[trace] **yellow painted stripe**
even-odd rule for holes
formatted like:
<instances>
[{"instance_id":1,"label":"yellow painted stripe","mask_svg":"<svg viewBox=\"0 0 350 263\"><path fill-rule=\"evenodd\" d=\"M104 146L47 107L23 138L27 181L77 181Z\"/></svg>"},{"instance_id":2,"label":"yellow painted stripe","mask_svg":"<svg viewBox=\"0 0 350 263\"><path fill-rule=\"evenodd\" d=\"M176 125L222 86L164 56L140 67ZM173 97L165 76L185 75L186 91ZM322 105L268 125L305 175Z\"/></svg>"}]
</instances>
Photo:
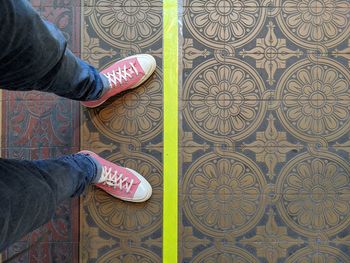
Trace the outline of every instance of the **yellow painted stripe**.
<instances>
[{"instance_id":1,"label":"yellow painted stripe","mask_svg":"<svg viewBox=\"0 0 350 263\"><path fill-rule=\"evenodd\" d=\"M163 263L177 263L178 252L178 5L177 0L163 0L163 59L164 81L164 156L163 160L164 164L164 177L163 200Z\"/></svg>"}]
</instances>

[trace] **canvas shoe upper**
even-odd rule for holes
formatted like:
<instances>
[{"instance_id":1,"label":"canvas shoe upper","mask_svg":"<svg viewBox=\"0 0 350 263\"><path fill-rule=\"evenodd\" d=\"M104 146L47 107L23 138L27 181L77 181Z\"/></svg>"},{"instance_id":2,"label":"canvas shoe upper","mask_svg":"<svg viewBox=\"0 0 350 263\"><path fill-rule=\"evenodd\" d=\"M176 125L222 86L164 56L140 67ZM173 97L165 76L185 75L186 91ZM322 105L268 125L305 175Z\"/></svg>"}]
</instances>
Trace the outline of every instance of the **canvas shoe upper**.
<instances>
[{"instance_id":1,"label":"canvas shoe upper","mask_svg":"<svg viewBox=\"0 0 350 263\"><path fill-rule=\"evenodd\" d=\"M132 89L137 87L147 80L152 74L156 68L156 62L153 56L146 54L138 54L140 55L131 56L119 61L115 63L109 67L101 71L100 75L101 74L105 81L106 87L102 95L99 99L91 101L87 101L81 102L84 106L92 108L99 106L104 103L107 99L120 93L126 90Z\"/></svg>"},{"instance_id":2,"label":"canvas shoe upper","mask_svg":"<svg viewBox=\"0 0 350 263\"><path fill-rule=\"evenodd\" d=\"M101 174L99 180L94 185L105 191L111 195L115 197L125 201L136 202L143 202L147 200L151 197L152 193L152 187L144 177L135 171L131 169L122 167L117 165L102 158L96 154L92 152L88 151L81 151L80 153L86 154L90 156L100 165Z\"/></svg>"}]
</instances>

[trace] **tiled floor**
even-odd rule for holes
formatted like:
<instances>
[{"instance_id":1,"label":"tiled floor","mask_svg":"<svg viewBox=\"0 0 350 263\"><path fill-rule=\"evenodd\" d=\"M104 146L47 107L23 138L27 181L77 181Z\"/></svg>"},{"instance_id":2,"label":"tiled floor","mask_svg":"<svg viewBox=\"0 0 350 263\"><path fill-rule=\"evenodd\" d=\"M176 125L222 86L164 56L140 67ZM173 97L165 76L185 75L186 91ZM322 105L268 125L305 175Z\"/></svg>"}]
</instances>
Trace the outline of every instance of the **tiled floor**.
<instances>
[{"instance_id":1,"label":"tiled floor","mask_svg":"<svg viewBox=\"0 0 350 263\"><path fill-rule=\"evenodd\" d=\"M54 95L35 92L12 92L2 91L2 127L1 158L32 159L51 158L79 151L80 122L79 117L80 108L79 103L58 97ZM79 200L75 199L66 202L59 206L53 219L47 224L28 235L5 251L2 256L4 262L33 263L45 263L54 262L71 263L78 262L79 244ZM31 0L33 5L41 15L59 27L67 38L69 47L75 54L80 55L80 0Z\"/></svg>"},{"instance_id":2,"label":"tiled floor","mask_svg":"<svg viewBox=\"0 0 350 263\"><path fill-rule=\"evenodd\" d=\"M92 0L86 2L84 9L83 45L84 59L98 68L104 68L118 58L142 52L154 55L157 61L156 73L141 87L134 91L123 94L117 98L112 99L104 105L96 109L83 111L82 118L82 148L90 149L111 160L139 171L150 181L153 187L153 195L149 202L141 204L131 204L116 200L98 189L92 189L82 200L80 253L82 262L149 262L161 262L162 254L162 175L163 166L162 161L163 131L162 46L162 1L98 1Z\"/></svg>"},{"instance_id":3,"label":"tiled floor","mask_svg":"<svg viewBox=\"0 0 350 263\"><path fill-rule=\"evenodd\" d=\"M181 44L179 101L180 105L179 175L179 262L349 262L350 192L350 138L349 134L350 86L350 2L345 0L185 0L180 3ZM128 204L115 199L92 187L80 201L80 262L162 262L162 211L163 173L163 96L162 1L132 0L88 0L84 2L64 0L40 1L32 2L43 15L56 22L65 32L75 53L97 68L104 68L117 59L143 52L155 55L158 65L155 75L140 88L112 99L97 109L81 111L80 147L94 151L111 160L139 171L149 180L154 188L154 194L150 201L142 204ZM3 131L8 136L4 144L3 156L34 158L52 156L72 151L78 147L76 104L56 98L48 99L53 102L40 108L29 106L33 98L5 93L3 105L4 117ZM26 257L15 262L76 262L77 240L71 226L69 238L62 241L73 256L64 258L53 246L45 246L46 258ZM76 205L64 205L68 225L78 221L78 217L70 217ZM39 127L53 127L45 131L50 135L38 138L32 136ZM11 249L21 250L29 244L27 238ZM62 137L50 136L62 130L66 131ZM33 249L32 255L37 255L39 250ZM54 236L53 243L60 242Z\"/></svg>"},{"instance_id":4,"label":"tiled floor","mask_svg":"<svg viewBox=\"0 0 350 263\"><path fill-rule=\"evenodd\" d=\"M350 2L333 0L285 0L277 1L239 0L217 1L184 0L184 26L182 108L183 152L180 191L181 232L179 253L182 262L350 262L348 234L350 205L349 126L350 74L349 70Z\"/></svg>"}]
</instances>

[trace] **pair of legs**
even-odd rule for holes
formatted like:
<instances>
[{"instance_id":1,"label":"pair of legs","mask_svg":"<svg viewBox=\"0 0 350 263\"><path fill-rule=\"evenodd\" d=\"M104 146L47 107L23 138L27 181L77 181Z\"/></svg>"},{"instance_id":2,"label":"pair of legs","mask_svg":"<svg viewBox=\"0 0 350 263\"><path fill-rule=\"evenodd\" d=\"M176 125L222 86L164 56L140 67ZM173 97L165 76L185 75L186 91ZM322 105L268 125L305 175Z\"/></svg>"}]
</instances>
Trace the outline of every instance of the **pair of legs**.
<instances>
[{"instance_id":1,"label":"pair of legs","mask_svg":"<svg viewBox=\"0 0 350 263\"><path fill-rule=\"evenodd\" d=\"M51 24L41 19L27 0L0 0L0 87L9 90L36 90L55 93L60 96L75 100L83 101L84 105L91 107L98 106L111 96L124 90L135 87L144 81L154 69L156 63L151 60L149 71L145 70L145 62L149 57L132 58L114 66L103 74L73 55L67 48L66 40L60 31ZM64 156L55 159L30 161L4 159L0 159L0 252L8 246L33 230L45 223L53 216L55 209L59 203L68 198L80 195L89 183L93 183L113 195L129 201L145 201L150 197L151 191L150 185L137 172L117 166L90 152L84 151L76 154Z\"/></svg>"}]
</instances>

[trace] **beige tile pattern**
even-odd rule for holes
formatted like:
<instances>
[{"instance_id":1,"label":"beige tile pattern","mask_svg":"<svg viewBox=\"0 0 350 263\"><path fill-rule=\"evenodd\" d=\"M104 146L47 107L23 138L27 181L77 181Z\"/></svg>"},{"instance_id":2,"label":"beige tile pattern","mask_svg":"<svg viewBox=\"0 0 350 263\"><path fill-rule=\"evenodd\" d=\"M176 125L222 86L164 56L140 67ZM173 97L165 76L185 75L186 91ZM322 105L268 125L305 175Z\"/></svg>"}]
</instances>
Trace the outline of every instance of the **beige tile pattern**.
<instances>
[{"instance_id":1,"label":"beige tile pattern","mask_svg":"<svg viewBox=\"0 0 350 263\"><path fill-rule=\"evenodd\" d=\"M217 1L185 0L183 16L183 51L181 101L181 168L179 193L180 233L179 250L180 262L350 262L349 254L350 170L349 160L350 96L349 46L350 28L350 2L340 0L277 0L265 1L251 0L243 1L237 0Z\"/></svg>"},{"instance_id":2,"label":"beige tile pattern","mask_svg":"<svg viewBox=\"0 0 350 263\"><path fill-rule=\"evenodd\" d=\"M179 262L350 262L349 250L350 200L349 130L350 74L350 1L339 0L184 0L180 20L183 25L180 39L182 44L179 95L180 112L179 173ZM128 0L124 1L86 0L84 10L83 58L100 69L117 59L140 52L152 53L157 59L158 66L156 74L139 89L110 100L106 105L94 110L84 110L82 114L82 147L96 151L109 159L142 171L155 188L155 194L151 201L145 204L130 205L113 199L96 189L91 189L82 200L82 223L81 262L162 262L162 120L163 116L162 79L162 1Z\"/></svg>"},{"instance_id":3,"label":"beige tile pattern","mask_svg":"<svg viewBox=\"0 0 350 263\"><path fill-rule=\"evenodd\" d=\"M99 108L82 110L82 135L81 148L89 149L116 163L136 170L146 177L153 187L153 194L151 199L145 203L135 204L120 201L95 188L91 188L81 200L81 244L80 262L161 262L162 232L162 172L163 168L162 161L163 130L162 65L161 57L162 49L162 1L154 1L150 2L145 0L129 1L87 0L84 5L83 10L84 25L82 39L83 59L100 69L105 68L117 60L136 53L146 53L153 54L157 60L157 66L156 73L139 88L111 99Z\"/></svg>"}]
</instances>

